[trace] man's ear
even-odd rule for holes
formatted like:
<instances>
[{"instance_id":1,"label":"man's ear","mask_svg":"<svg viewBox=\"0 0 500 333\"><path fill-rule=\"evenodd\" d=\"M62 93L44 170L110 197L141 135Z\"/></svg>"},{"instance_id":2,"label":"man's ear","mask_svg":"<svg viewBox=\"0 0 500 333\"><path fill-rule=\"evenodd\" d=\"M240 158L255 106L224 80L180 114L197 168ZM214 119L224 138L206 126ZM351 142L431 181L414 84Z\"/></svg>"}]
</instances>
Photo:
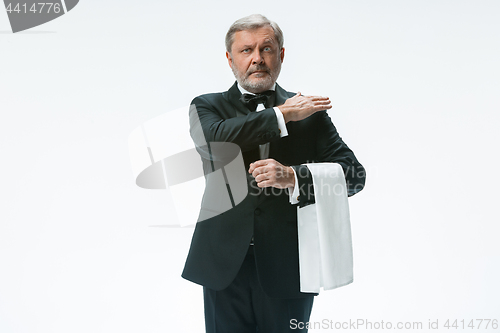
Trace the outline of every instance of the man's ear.
<instances>
[{"instance_id":1,"label":"man's ear","mask_svg":"<svg viewBox=\"0 0 500 333\"><path fill-rule=\"evenodd\" d=\"M226 51L226 58L227 56L229 66L232 68L232 58L230 53Z\"/></svg>"},{"instance_id":2,"label":"man's ear","mask_svg":"<svg viewBox=\"0 0 500 333\"><path fill-rule=\"evenodd\" d=\"M280 52L280 58L281 62L283 62L284 56L284 54L285 48L283 47Z\"/></svg>"}]
</instances>

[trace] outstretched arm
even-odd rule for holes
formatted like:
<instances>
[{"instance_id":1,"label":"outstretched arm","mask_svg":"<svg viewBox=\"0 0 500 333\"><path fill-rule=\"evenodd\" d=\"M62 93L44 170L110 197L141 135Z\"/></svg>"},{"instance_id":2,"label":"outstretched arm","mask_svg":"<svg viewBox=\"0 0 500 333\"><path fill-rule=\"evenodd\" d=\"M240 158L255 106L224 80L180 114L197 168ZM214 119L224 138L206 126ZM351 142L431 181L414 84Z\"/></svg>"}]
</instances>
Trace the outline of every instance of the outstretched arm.
<instances>
[{"instance_id":1,"label":"outstretched arm","mask_svg":"<svg viewBox=\"0 0 500 333\"><path fill-rule=\"evenodd\" d=\"M253 149L259 145L279 139L280 135L276 115L272 107L259 112L251 112L244 116L234 117L223 117L217 109L204 97L201 96L194 99L191 104L190 114L191 134L195 141L198 145L202 145L208 142L231 142L239 145L243 152ZM282 105L278 106L283 115L285 122L302 120L319 111L331 108L330 101L327 97L311 96L304 96L299 93L289 99ZM200 129L206 142L202 144L196 141L199 137Z\"/></svg>"}]
</instances>

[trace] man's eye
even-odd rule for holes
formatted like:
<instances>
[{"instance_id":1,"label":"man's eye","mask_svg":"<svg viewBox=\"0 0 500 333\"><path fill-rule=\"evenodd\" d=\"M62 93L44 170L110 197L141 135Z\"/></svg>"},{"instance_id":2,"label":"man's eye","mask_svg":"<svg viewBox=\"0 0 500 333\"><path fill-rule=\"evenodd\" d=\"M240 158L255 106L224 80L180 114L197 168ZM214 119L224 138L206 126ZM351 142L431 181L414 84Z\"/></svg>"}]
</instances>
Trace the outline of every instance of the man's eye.
<instances>
[{"instance_id":1,"label":"man's eye","mask_svg":"<svg viewBox=\"0 0 500 333\"><path fill-rule=\"evenodd\" d=\"M251 50L247 48L247 49L242 50L243 53L247 53Z\"/></svg>"},{"instance_id":2,"label":"man's eye","mask_svg":"<svg viewBox=\"0 0 500 333\"><path fill-rule=\"evenodd\" d=\"M266 47L265 46L264 51L268 52L272 50L271 49L270 47Z\"/></svg>"}]
</instances>

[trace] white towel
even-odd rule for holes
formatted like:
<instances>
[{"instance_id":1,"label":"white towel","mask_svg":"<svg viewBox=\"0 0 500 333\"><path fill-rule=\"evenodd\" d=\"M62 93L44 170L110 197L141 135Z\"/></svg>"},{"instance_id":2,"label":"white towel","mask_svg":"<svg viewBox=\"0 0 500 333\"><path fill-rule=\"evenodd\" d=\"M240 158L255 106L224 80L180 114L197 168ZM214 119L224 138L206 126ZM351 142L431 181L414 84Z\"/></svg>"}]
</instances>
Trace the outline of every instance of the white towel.
<instances>
[{"instance_id":1,"label":"white towel","mask_svg":"<svg viewBox=\"0 0 500 333\"><path fill-rule=\"evenodd\" d=\"M353 282L353 267L352 244L348 203L345 177L341 166L337 163L315 163L306 165L312 173L315 198L315 203L298 209L298 230L299 252L300 286L302 292L320 292L320 288L327 290L346 285Z\"/></svg>"}]
</instances>

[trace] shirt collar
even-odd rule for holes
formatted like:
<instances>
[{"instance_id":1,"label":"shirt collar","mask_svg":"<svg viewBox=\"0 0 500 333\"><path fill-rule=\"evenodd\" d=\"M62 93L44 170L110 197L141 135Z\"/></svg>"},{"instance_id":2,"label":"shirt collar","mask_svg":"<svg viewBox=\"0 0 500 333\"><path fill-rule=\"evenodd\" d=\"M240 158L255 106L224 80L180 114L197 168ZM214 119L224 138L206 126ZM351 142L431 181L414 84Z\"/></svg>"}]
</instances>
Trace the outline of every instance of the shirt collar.
<instances>
[{"instance_id":1,"label":"shirt collar","mask_svg":"<svg viewBox=\"0 0 500 333\"><path fill-rule=\"evenodd\" d=\"M237 86L241 93L242 94L250 94L255 95L255 93L253 93L249 92L239 85L239 84L238 82ZM275 91L276 85L276 83L274 83L272 87L269 90Z\"/></svg>"}]
</instances>

